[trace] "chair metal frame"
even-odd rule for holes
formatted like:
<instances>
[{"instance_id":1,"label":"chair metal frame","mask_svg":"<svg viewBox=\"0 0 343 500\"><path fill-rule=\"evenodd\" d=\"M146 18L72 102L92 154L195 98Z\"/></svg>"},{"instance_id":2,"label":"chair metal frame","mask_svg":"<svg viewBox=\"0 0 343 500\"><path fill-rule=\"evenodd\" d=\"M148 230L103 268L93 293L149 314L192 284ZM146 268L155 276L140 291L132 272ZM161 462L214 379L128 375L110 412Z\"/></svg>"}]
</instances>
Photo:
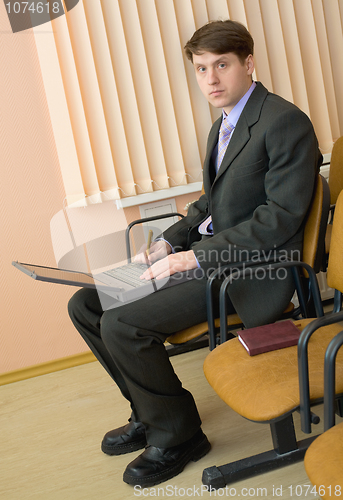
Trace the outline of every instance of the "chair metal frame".
<instances>
[{"instance_id":1,"label":"chair metal frame","mask_svg":"<svg viewBox=\"0 0 343 500\"><path fill-rule=\"evenodd\" d=\"M329 344L325 353L324 368L324 432L335 425L335 403L336 399L335 388L336 362L336 358L339 350L343 344L343 331L342 331L334 337Z\"/></svg>"},{"instance_id":2,"label":"chair metal frame","mask_svg":"<svg viewBox=\"0 0 343 500\"><path fill-rule=\"evenodd\" d=\"M322 327L334 324L343 320L343 311L339 311L335 310L329 315L316 319L304 329L299 339L298 346L298 360L299 380L300 402L301 428L304 433L311 433L310 389L309 384L309 373L308 350L308 342L315 331ZM336 306L340 302L342 294L338 291L335 292L336 300Z\"/></svg>"},{"instance_id":3,"label":"chair metal frame","mask_svg":"<svg viewBox=\"0 0 343 500\"><path fill-rule=\"evenodd\" d=\"M339 426L338 432L335 432L335 443L332 442L332 433L326 437L326 432L336 425L335 413L342 417L342 398L337 400L336 389L336 358L339 350L343 344L343 329L331 339L326 349L324 361L324 431L318 442L313 443L305 457L304 463L307 474L314 486L320 487L324 493L324 498L331 498L331 492L325 495L325 486L320 486L331 482L330 477L334 476L337 480L337 484L341 484L342 476L341 469L337 457L341 450L340 444L342 437L342 422ZM318 469L318 464L317 457L322 457L324 453L323 466ZM336 290L335 296L340 303L342 294ZM338 311L333 311L332 315L339 321L340 319ZM309 409L307 405L309 398L304 404L304 411L307 413ZM336 468L333 473L332 466Z\"/></svg>"},{"instance_id":4,"label":"chair metal frame","mask_svg":"<svg viewBox=\"0 0 343 500\"><path fill-rule=\"evenodd\" d=\"M222 488L226 485L258 474L276 469L303 459L306 451L316 436L297 441L293 420L293 412L301 409L300 405L290 412L272 421L258 422L270 425L273 449L269 451L221 466L214 466L204 469L202 477L203 484L215 489ZM315 272L307 263L299 261L285 261L272 263L255 265L255 273L261 272L265 268L276 270L281 267L293 269L298 268L305 268L308 272L313 294L314 302L317 314L321 319L324 314L318 285ZM221 315L225 318L227 298L227 288L232 281L254 269L246 267L229 274L223 281L220 292ZM306 303L300 281L296 280L297 292L306 318ZM226 341L226 325L221 323L221 340ZM319 419L316 415L310 412L311 423L318 423ZM208 281L208 288L210 289L212 281ZM213 339L212 331L209 337Z\"/></svg>"}]
</instances>

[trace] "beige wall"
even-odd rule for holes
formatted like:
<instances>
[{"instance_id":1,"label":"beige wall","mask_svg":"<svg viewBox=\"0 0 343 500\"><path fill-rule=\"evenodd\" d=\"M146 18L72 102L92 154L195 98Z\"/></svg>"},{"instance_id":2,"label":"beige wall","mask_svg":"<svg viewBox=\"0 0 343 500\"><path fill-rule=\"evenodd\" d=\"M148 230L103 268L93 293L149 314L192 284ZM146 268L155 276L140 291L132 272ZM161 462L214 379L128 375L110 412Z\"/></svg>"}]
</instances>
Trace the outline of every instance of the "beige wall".
<instances>
[{"instance_id":1,"label":"beige wall","mask_svg":"<svg viewBox=\"0 0 343 500\"><path fill-rule=\"evenodd\" d=\"M0 216L1 246L0 273L2 280L0 295L1 319L1 331L0 374L86 351L87 347L70 322L65 307L75 288L36 282L18 271L11 264L12 260L56 266L50 235L50 220L62 208L65 195L41 75L34 38L31 32L11 33L3 3L0 3L0 154L1 176ZM195 194L181 197L177 200L178 210L182 211L187 201L196 198ZM127 219L139 218L138 206L126 210Z\"/></svg>"},{"instance_id":2,"label":"beige wall","mask_svg":"<svg viewBox=\"0 0 343 500\"><path fill-rule=\"evenodd\" d=\"M0 139L1 190L0 205L1 250L0 273L2 278L1 297L1 334L0 373L87 350L69 323L66 313L66 303L71 294L71 289L33 281L22 274L11 265L12 259L54 265L54 257L50 240L50 218L60 210L65 196L49 117L33 35L28 32L12 34L2 3L0 11Z\"/></svg>"}]
</instances>

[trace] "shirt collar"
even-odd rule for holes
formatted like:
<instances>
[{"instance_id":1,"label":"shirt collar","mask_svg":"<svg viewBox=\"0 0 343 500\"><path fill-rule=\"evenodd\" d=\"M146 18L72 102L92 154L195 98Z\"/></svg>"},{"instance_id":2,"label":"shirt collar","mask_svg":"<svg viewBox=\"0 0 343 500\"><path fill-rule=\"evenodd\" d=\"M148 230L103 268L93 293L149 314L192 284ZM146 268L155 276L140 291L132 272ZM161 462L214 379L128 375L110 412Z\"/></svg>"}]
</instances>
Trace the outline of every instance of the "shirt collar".
<instances>
[{"instance_id":1,"label":"shirt collar","mask_svg":"<svg viewBox=\"0 0 343 500\"><path fill-rule=\"evenodd\" d=\"M229 123L234 129L242 112L251 94L255 88L256 86L256 82L252 82L252 84L249 89L246 93L235 106L228 115L227 115L225 111L223 109L223 119L227 118L228 123Z\"/></svg>"}]
</instances>

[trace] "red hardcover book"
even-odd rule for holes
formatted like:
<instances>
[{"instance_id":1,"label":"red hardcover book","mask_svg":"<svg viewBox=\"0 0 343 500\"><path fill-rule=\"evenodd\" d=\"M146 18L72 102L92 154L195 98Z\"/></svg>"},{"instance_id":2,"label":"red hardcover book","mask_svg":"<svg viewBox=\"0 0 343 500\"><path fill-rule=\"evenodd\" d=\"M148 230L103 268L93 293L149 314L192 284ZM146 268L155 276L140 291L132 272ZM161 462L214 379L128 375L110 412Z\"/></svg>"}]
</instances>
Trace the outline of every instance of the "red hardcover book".
<instances>
[{"instance_id":1,"label":"red hardcover book","mask_svg":"<svg viewBox=\"0 0 343 500\"><path fill-rule=\"evenodd\" d=\"M301 332L291 320L284 321L252 328L241 331L238 337L240 341L247 351L250 356L275 350L295 345L297 345L299 338Z\"/></svg>"}]
</instances>

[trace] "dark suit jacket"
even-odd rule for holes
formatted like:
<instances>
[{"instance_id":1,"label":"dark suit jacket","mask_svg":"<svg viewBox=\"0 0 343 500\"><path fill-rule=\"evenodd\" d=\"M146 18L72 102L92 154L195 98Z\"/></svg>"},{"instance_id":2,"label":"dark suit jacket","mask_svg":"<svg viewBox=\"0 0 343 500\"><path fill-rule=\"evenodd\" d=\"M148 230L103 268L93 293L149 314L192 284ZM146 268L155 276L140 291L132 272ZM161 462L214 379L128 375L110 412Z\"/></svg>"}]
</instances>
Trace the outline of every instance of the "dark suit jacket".
<instances>
[{"instance_id":1,"label":"dark suit jacket","mask_svg":"<svg viewBox=\"0 0 343 500\"><path fill-rule=\"evenodd\" d=\"M322 162L322 158L312 124L307 116L293 104L268 91L260 82L256 86L239 119L217 175L212 164L211 156L218 139L221 118L214 123L208 137L207 153L204 165L203 178L205 194L192 205L187 216L166 231L163 237L178 250L193 249L201 267L207 274L219 265L233 264L252 258L256 261L258 252L266 254L276 251L293 256L295 251L301 251L304 221L312 196L316 175ZM286 276L280 272L278 278L266 275L264 279L246 279L234 282L229 289L230 298L247 327L276 320L286 306L294 291L293 281L290 273ZM213 237L200 237L197 227L208 215L212 214Z\"/></svg>"}]
</instances>

